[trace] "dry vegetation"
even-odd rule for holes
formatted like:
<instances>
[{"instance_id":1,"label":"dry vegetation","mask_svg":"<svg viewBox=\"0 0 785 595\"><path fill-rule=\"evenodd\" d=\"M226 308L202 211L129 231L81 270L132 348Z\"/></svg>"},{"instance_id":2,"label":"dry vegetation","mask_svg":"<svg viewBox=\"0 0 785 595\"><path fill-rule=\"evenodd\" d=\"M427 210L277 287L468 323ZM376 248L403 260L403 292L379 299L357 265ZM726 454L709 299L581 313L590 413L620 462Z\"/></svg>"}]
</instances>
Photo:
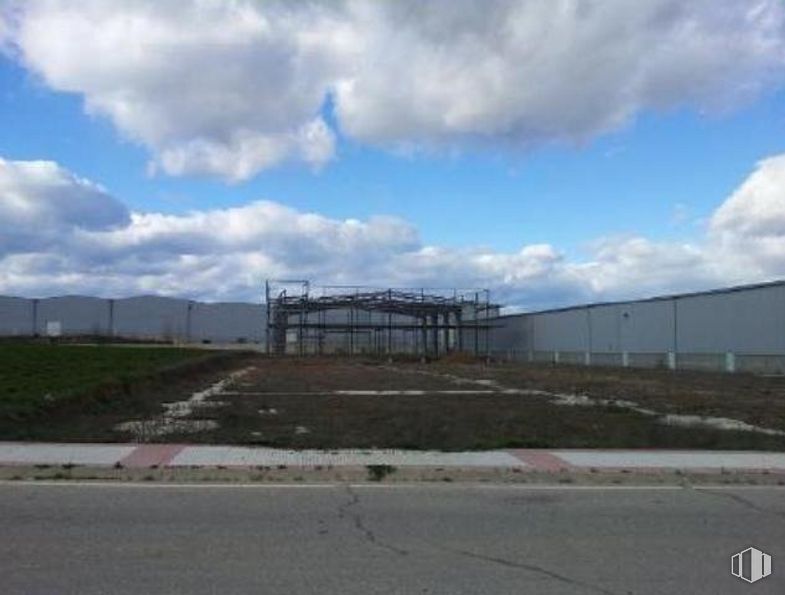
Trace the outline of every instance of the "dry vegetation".
<instances>
[{"instance_id":1,"label":"dry vegetation","mask_svg":"<svg viewBox=\"0 0 785 595\"><path fill-rule=\"evenodd\" d=\"M112 428L114 424L131 416L153 414L160 410L161 404L184 392L196 390L212 377L219 377L246 358L248 354L215 352L167 347L60 345L5 343L0 346L0 440L101 441L115 441L119 438Z\"/></svg>"},{"instance_id":2,"label":"dry vegetation","mask_svg":"<svg viewBox=\"0 0 785 595\"><path fill-rule=\"evenodd\" d=\"M552 394L527 394L504 389L531 389L556 393L577 393L603 399L623 399L660 413L683 413L729 417L763 427L785 430L785 379L737 375L500 364L488 366L463 360L432 363L394 363L339 359L272 359L246 354L219 359L169 378L142 383L130 390L73 400L46 415L18 423L0 423L0 439L151 441L250 444L290 448L398 448L455 450L526 447L533 448L696 448L785 450L785 436L701 427L688 428L665 425L656 417L608 403L591 406L556 405ZM169 434L138 436L115 429L123 421L155 419L165 410L164 403L184 401L242 367L250 370L202 400L178 420L205 422L192 425L199 431L177 430L185 424L174 425Z\"/></svg>"}]
</instances>

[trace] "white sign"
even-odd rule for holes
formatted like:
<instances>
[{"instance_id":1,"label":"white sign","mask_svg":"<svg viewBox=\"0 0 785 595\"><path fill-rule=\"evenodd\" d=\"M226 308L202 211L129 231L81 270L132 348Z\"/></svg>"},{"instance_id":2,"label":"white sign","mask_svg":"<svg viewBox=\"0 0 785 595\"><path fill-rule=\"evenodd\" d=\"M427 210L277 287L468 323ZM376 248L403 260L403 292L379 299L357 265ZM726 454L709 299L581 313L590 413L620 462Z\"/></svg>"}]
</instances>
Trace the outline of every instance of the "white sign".
<instances>
[{"instance_id":1,"label":"white sign","mask_svg":"<svg viewBox=\"0 0 785 595\"><path fill-rule=\"evenodd\" d=\"M761 551L754 547L750 547L732 556L731 573L735 576L750 583L754 583L770 575L772 571L771 556Z\"/></svg>"}]
</instances>

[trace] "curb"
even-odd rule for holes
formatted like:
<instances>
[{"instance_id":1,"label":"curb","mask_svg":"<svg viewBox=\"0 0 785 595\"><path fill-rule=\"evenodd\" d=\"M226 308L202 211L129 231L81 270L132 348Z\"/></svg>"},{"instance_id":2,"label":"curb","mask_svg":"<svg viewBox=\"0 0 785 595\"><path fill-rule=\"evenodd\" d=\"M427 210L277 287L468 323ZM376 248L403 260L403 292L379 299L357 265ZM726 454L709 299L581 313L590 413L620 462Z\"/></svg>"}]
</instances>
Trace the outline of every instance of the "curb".
<instances>
[{"instance_id":1,"label":"curb","mask_svg":"<svg viewBox=\"0 0 785 595\"><path fill-rule=\"evenodd\" d=\"M398 469L429 469L497 473L501 470L517 474L581 475L603 473L667 474L682 473L722 475L732 473L740 473L785 476L785 453L745 451L592 450L560 450L522 449L460 452L344 449L336 450L294 450L240 446L165 444L69 444L0 442L0 468L28 467L43 468L52 466L127 469L222 469L253 470L272 468L319 469L323 468L338 469L382 467L386 466Z\"/></svg>"}]
</instances>

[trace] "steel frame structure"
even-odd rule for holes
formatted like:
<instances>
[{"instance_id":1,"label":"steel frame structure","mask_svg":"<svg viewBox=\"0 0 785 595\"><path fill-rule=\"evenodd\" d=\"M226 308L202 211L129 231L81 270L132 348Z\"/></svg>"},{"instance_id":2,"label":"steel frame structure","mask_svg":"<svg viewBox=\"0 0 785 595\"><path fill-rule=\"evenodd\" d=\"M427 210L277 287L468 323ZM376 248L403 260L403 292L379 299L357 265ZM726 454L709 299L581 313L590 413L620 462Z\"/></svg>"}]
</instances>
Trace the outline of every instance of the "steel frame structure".
<instances>
[{"instance_id":1,"label":"steel frame structure","mask_svg":"<svg viewBox=\"0 0 785 595\"><path fill-rule=\"evenodd\" d=\"M266 280L265 285L265 300L267 311L267 353L277 355L292 353L299 355L326 353L331 350L327 343L330 336L343 335L343 347L333 350L351 355L358 353L388 354L405 352L428 356L437 356L448 351L470 351L477 355L488 355L490 346L489 335L493 327L489 320L498 313L498 306L490 302L490 293L488 289L448 290L417 288L383 289L358 286L323 286L314 290L308 280Z\"/></svg>"}]
</instances>

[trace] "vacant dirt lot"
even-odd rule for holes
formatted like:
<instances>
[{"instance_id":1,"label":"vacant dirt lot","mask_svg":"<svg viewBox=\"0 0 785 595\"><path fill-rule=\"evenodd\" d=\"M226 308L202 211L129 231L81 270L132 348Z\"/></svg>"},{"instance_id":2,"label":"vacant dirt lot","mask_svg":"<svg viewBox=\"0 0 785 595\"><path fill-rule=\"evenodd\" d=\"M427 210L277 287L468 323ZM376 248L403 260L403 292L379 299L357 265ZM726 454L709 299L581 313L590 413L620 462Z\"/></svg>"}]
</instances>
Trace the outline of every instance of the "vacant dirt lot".
<instances>
[{"instance_id":1,"label":"vacant dirt lot","mask_svg":"<svg viewBox=\"0 0 785 595\"><path fill-rule=\"evenodd\" d=\"M468 378L491 378L510 387L585 395L597 398L629 400L663 413L727 417L744 421L751 424L785 431L785 377L683 371L626 369L594 367L506 364L486 366L470 365L444 365L436 363L429 369L458 375Z\"/></svg>"},{"instance_id":2,"label":"vacant dirt lot","mask_svg":"<svg viewBox=\"0 0 785 595\"><path fill-rule=\"evenodd\" d=\"M785 449L785 436L751 431L722 430L703 426L681 427L664 423L658 415L643 413L607 400L622 398L660 413L689 413L727 417L768 428L784 426L785 401L774 393L776 385L785 392L785 382L777 379L700 374L682 374L473 364L398 364L324 359L312 360L269 360L259 358L227 387L205 399L206 405L193 407L186 419L207 421L215 426L210 431L178 432L146 439L225 443L240 443L299 448L371 448L482 449L512 447L631 447L747 449ZM589 405L560 405L551 393L581 394L602 399ZM771 405L778 409L779 424L772 423Z\"/></svg>"},{"instance_id":3,"label":"vacant dirt lot","mask_svg":"<svg viewBox=\"0 0 785 595\"><path fill-rule=\"evenodd\" d=\"M295 448L398 448L454 450L522 447L537 448L696 448L785 450L785 379L725 375L567 367L446 363L421 364L332 359L267 359L261 356L246 355L102 400L78 400L51 413L46 419L28 420L23 427L0 424L0 440L23 436L28 439L55 440L145 441L250 444ZM738 429L719 429L714 421L700 416L727 418L719 426Z\"/></svg>"}]
</instances>

